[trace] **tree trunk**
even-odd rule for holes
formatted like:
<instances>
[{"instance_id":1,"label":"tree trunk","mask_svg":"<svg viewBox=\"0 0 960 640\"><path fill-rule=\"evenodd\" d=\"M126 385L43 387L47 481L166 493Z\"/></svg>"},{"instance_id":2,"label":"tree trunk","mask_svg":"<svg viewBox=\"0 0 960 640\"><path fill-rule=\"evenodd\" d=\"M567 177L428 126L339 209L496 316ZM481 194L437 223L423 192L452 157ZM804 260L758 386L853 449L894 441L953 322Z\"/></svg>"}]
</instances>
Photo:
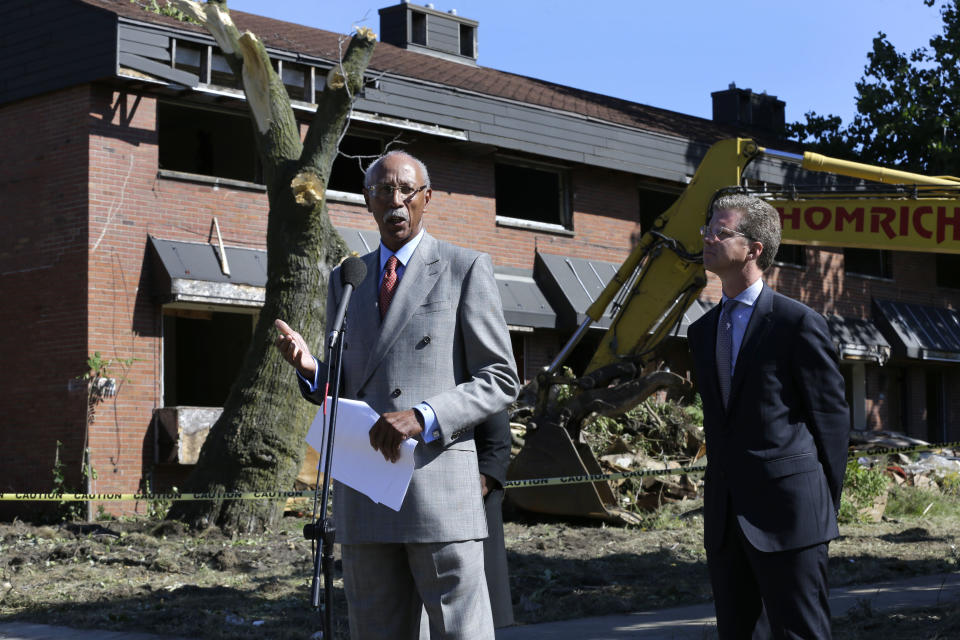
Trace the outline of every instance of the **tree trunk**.
<instances>
[{"instance_id":1,"label":"tree trunk","mask_svg":"<svg viewBox=\"0 0 960 640\"><path fill-rule=\"evenodd\" d=\"M182 0L176 5L212 32L235 74L243 78L244 88L255 125L256 144L262 161L270 208L267 233L268 271L265 299L251 345L219 419L211 429L185 490L195 492L286 490L291 487L304 458L306 432L316 408L300 399L293 371L274 347L274 318L281 318L297 329L322 353L327 285L330 272L348 252L328 217L325 199L326 186L339 141L345 129L354 97L363 87L363 75L375 45L375 35L367 29L358 30L328 80L304 144L282 81L273 69L263 45L252 33L239 34L222 3L200 3ZM283 501L217 500L192 502L176 501L168 516L201 528L216 524L228 532L257 532L274 523L283 512Z\"/></svg>"}]
</instances>

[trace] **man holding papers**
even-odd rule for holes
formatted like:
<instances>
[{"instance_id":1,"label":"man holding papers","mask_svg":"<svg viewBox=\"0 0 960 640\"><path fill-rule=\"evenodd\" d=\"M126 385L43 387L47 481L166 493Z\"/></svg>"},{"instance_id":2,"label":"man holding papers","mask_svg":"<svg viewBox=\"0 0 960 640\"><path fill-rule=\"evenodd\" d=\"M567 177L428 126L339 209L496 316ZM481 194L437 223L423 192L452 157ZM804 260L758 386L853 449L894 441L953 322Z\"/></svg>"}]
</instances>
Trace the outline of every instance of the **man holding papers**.
<instances>
[{"instance_id":1,"label":"man holding papers","mask_svg":"<svg viewBox=\"0 0 960 640\"><path fill-rule=\"evenodd\" d=\"M364 199L381 232L379 249L363 257L369 275L352 294L347 313L349 325L343 357L342 397L365 402L380 416L369 430L369 445L390 462L399 459L401 443L414 438L415 470L398 512L338 482L334 491L334 514L342 556L352 638L418 638L421 603L428 613L432 638L494 639L494 633L483 568L482 540L487 534L472 427L514 400L520 388L491 262L487 255L439 241L424 231L422 217L432 195L426 166L407 153L395 150L376 160L366 172ZM324 401L325 374L302 337L278 319L278 349L297 370L303 395L318 404ZM326 316L330 322L343 293L338 272L330 277Z\"/></svg>"}]
</instances>

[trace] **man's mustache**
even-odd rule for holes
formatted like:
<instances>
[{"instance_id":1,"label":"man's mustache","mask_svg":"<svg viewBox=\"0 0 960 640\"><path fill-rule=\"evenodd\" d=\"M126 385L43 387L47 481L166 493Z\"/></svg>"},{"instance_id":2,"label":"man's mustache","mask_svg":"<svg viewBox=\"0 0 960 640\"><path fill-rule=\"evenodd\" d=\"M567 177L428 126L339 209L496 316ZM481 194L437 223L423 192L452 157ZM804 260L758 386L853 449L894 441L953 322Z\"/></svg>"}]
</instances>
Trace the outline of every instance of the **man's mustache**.
<instances>
[{"instance_id":1,"label":"man's mustache","mask_svg":"<svg viewBox=\"0 0 960 640\"><path fill-rule=\"evenodd\" d=\"M406 209L402 207L398 207L387 212L387 214L383 217L388 220L394 218L399 218L405 222L409 222L409 213Z\"/></svg>"}]
</instances>

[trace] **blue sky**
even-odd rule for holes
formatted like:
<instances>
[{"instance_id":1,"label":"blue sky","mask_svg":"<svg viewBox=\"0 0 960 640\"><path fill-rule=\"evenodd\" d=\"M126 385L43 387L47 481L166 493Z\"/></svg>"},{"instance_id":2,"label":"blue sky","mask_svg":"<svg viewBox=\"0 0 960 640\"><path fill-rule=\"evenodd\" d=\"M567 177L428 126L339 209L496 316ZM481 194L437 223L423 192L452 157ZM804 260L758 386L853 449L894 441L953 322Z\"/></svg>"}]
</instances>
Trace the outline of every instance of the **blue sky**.
<instances>
[{"instance_id":1,"label":"blue sky","mask_svg":"<svg viewBox=\"0 0 960 640\"><path fill-rule=\"evenodd\" d=\"M461 16L479 21L478 44L480 65L702 117L711 118L711 93L731 84L772 94L785 101L787 122L801 119L806 111L839 114L847 124L855 111L855 83L862 75L874 37L882 30L900 52L927 45L930 38L942 30L938 7L926 7L921 0L678 0L433 0L435 10L456 9ZM379 8L397 3L389 0L227 0L230 8L348 34L354 24L364 24L379 33Z\"/></svg>"}]
</instances>

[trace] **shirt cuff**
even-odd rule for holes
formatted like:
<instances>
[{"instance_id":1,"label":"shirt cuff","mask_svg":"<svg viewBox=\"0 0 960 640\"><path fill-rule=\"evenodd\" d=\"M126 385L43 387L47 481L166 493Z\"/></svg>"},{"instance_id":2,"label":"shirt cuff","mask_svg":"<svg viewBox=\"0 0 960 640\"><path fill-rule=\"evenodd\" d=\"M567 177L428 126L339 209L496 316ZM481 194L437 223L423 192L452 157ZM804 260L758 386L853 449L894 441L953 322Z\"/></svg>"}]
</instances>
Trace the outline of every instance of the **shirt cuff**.
<instances>
[{"instance_id":1,"label":"shirt cuff","mask_svg":"<svg viewBox=\"0 0 960 640\"><path fill-rule=\"evenodd\" d=\"M318 387L319 363L315 356L312 356L316 364L314 375L312 381L303 376L298 370L294 370L297 376L304 384L308 389L308 393L315 393Z\"/></svg>"},{"instance_id":2,"label":"shirt cuff","mask_svg":"<svg viewBox=\"0 0 960 640\"><path fill-rule=\"evenodd\" d=\"M422 436L424 442L428 443L440 437L440 432L436 414L430 405L425 402L421 402L413 407L414 410L418 411L423 419L424 424L424 428Z\"/></svg>"}]
</instances>

